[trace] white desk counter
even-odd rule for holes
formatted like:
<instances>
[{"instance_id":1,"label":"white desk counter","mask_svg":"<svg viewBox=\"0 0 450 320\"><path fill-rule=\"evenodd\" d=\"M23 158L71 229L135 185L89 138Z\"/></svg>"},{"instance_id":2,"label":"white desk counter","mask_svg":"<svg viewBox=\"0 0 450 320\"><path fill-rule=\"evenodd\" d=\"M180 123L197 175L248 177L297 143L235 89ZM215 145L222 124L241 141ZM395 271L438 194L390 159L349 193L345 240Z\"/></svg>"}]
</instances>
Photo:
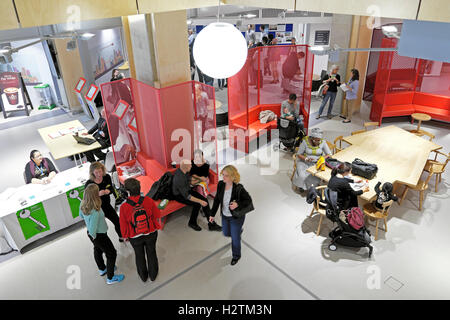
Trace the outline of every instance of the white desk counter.
<instances>
[{"instance_id":1,"label":"white desk counter","mask_svg":"<svg viewBox=\"0 0 450 320\"><path fill-rule=\"evenodd\" d=\"M48 235L81 221L79 214L79 208L84 190L84 184L89 176L89 162L80 167L80 166L58 173L50 184L45 185L35 184L29 184L16 188L9 188L0 195L0 226L3 230L6 238L11 247L17 250L20 250L29 244Z\"/></svg>"}]
</instances>

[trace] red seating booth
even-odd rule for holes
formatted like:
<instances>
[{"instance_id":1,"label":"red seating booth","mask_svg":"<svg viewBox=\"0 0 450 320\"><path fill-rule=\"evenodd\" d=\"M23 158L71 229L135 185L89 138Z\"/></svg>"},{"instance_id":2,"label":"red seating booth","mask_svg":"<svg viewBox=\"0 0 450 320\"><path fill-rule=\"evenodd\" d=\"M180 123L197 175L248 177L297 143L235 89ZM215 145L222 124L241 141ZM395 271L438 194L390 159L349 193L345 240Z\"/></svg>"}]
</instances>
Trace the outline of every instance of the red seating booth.
<instances>
[{"instance_id":1,"label":"red seating booth","mask_svg":"<svg viewBox=\"0 0 450 320\"><path fill-rule=\"evenodd\" d=\"M215 91L213 87L195 81L191 81L160 89L155 88L134 79L124 79L100 85L102 93L116 167L121 183L134 174L130 169L134 170L140 166L146 173L135 177L141 182L141 191L146 195L154 182L158 180L165 172L177 170L171 164L179 165L182 159L192 159L194 150L201 149L210 165L210 190L214 193L217 187L218 179L218 171L215 108ZM185 206L171 199L165 209L161 211L163 217Z\"/></svg>"},{"instance_id":2,"label":"red seating booth","mask_svg":"<svg viewBox=\"0 0 450 320\"><path fill-rule=\"evenodd\" d=\"M290 93L295 93L300 108L299 112L304 116L305 130L308 128L313 70L314 56L309 50L309 45L281 45L274 46L257 47L249 50L247 60L243 68L233 77L228 78L228 109L230 146L246 153L254 150L248 146L266 134L270 139L270 130L277 128L276 121L262 124L259 120L260 111L271 110L279 117L281 102L288 99Z\"/></svg>"},{"instance_id":3,"label":"red seating booth","mask_svg":"<svg viewBox=\"0 0 450 320\"><path fill-rule=\"evenodd\" d=\"M390 52L381 52L380 55L370 117L372 121L377 121L381 124L383 118L388 117L410 115L414 113L424 113L430 115L432 119L450 122L450 63L399 56L396 51ZM382 42L382 47L389 48L393 48L397 46L397 39L384 38Z\"/></svg>"}]
</instances>

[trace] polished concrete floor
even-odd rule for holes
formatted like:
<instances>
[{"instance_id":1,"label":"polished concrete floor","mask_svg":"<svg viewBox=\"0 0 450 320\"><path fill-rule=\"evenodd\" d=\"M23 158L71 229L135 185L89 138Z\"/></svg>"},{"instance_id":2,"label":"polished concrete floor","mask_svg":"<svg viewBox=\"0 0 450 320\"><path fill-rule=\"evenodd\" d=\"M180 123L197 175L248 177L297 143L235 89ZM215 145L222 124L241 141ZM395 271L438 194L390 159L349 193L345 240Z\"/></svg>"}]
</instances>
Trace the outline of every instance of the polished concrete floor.
<instances>
[{"instance_id":1,"label":"polished concrete floor","mask_svg":"<svg viewBox=\"0 0 450 320\"><path fill-rule=\"evenodd\" d=\"M373 242L374 250L372 258L368 259L366 250L340 247L334 252L328 250L329 240L327 236L333 225L325 219L320 235L315 234L319 216L308 217L311 207L304 198L293 190L289 179L292 169L291 154L279 152L279 170L269 176L261 170L264 160L251 165L256 153L244 157L227 149L227 140L219 140L219 160L221 164L235 161L242 177L242 181L252 196L256 210L247 216L242 237L242 258L236 266L230 266L231 255L230 240L220 233L207 231L206 219L199 217L199 223L203 230L197 233L186 226L190 210L186 208L170 215L164 230L160 231L157 246L160 272L155 282L141 283L135 270L134 255L129 245L120 244L111 225L109 235L118 251L117 270L127 276L122 283L109 287L98 274L92 254L92 247L83 227L74 228L52 240L0 264L0 299L418 299L450 299L450 253L448 249L450 217L450 175L448 170L443 176L438 192L434 192L434 178L426 195L423 212L418 211L418 192L409 192L403 206L393 205L388 222L388 232L379 231L379 240ZM48 156L48 151L35 129L73 119L71 115L60 115L33 122L18 127L0 131L0 143L4 152L0 160L2 171L0 190L23 183L22 172L30 149L36 147ZM368 119L369 106L363 105L351 124L343 124L338 116L331 120L322 119L312 124L323 129L328 140L361 128L363 121ZM443 146L447 153L450 148L450 129L447 123L427 122L422 127L436 135L435 142ZM407 129L412 127L406 117L385 120L383 126L392 124ZM80 287L72 290L74 271L80 271ZM62 170L74 164L68 160L60 160L56 165ZM314 101L312 109L316 113L319 101Z\"/></svg>"}]
</instances>

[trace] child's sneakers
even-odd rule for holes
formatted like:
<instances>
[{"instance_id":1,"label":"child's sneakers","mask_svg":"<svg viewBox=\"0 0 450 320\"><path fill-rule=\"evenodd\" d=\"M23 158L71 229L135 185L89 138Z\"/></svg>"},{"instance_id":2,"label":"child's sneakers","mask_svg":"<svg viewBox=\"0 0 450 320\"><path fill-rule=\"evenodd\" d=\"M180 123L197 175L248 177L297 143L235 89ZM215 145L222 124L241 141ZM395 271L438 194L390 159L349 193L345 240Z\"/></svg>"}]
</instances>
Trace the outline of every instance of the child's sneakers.
<instances>
[{"instance_id":1,"label":"child's sneakers","mask_svg":"<svg viewBox=\"0 0 450 320\"><path fill-rule=\"evenodd\" d=\"M107 274L107 270L106 268L103 270L99 270L100 277L101 276L103 276ZM117 266L115 266L114 269L115 272L117 270Z\"/></svg>"},{"instance_id":2,"label":"child's sneakers","mask_svg":"<svg viewBox=\"0 0 450 320\"><path fill-rule=\"evenodd\" d=\"M112 284L118 283L122 281L123 281L124 277L124 275L122 274L117 274L119 275L115 275L111 278L113 279L107 279L106 283L109 285Z\"/></svg>"}]
</instances>

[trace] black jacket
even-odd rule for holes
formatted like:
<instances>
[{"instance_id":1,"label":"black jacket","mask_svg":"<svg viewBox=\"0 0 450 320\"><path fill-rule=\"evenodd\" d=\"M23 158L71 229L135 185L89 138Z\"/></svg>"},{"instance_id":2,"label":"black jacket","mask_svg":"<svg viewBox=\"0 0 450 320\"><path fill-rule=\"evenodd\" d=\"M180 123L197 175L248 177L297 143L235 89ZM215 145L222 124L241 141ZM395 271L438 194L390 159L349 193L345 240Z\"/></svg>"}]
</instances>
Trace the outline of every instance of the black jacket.
<instances>
[{"instance_id":1,"label":"black jacket","mask_svg":"<svg viewBox=\"0 0 450 320\"><path fill-rule=\"evenodd\" d=\"M354 207L358 207L358 201L357 196L363 194L363 190L356 191L351 188L350 183L353 183L354 181L350 179L337 177L338 176L334 176L329 180L328 187L332 190L338 192L338 200L337 200L340 210L345 210Z\"/></svg>"},{"instance_id":2,"label":"black jacket","mask_svg":"<svg viewBox=\"0 0 450 320\"><path fill-rule=\"evenodd\" d=\"M107 121L102 117L100 117L98 121L88 132L89 134L93 134L94 137L101 145L104 148L111 146L108 128ZM99 133L99 131L103 131L106 137L102 137Z\"/></svg>"},{"instance_id":3,"label":"black jacket","mask_svg":"<svg viewBox=\"0 0 450 320\"><path fill-rule=\"evenodd\" d=\"M245 208L253 202L249 194L245 189L242 184L233 183L233 187L230 202L236 201L239 207ZM220 205L222 214L222 207L226 184L223 181L219 181L217 191L211 211L211 216L215 216L216 213Z\"/></svg>"}]
</instances>

